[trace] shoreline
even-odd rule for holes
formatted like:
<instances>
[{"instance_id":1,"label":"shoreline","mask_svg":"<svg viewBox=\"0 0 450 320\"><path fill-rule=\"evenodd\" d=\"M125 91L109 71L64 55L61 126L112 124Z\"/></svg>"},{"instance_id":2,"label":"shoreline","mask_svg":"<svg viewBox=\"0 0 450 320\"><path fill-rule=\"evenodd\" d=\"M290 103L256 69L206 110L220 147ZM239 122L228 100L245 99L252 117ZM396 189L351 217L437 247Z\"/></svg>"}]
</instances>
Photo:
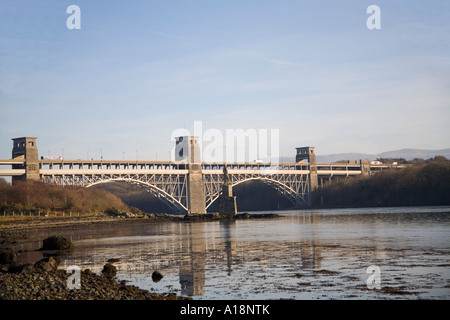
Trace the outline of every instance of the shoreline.
<instances>
[{"instance_id":1,"label":"shoreline","mask_svg":"<svg viewBox=\"0 0 450 320\"><path fill-rule=\"evenodd\" d=\"M134 224L173 223L171 222L191 223L195 222L232 221L246 219L273 219L281 216L277 214L253 214L243 213L237 215L232 219L228 219L217 214L207 214L187 216L162 214L156 214L149 217L142 217L122 218L103 215L72 217L18 217L15 219L3 219L0 216L0 245L11 243L18 240L27 239L30 233L41 231L60 233L65 231L84 230L88 228L123 226Z\"/></svg>"},{"instance_id":2,"label":"shoreline","mask_svg":"<svg viewBox=\"0 0 450 320\"><path fill-rule=\"evenodd\" d=\"M143 224L147 223L170 222L168 221L178 221L173 219L163 219L157 218L153 219L135 218L114 218L103 216L87 216L83 217L68 217L62 218L58 217L42 218L44 217L12 220L5 223L0 219L0 245L11 243L15 241L27 239L31 233L44 231L45 232L63 233L66 231L71 231L91 229L110 226L112 227L139 223Z\"/></svg>"}]
</instances>

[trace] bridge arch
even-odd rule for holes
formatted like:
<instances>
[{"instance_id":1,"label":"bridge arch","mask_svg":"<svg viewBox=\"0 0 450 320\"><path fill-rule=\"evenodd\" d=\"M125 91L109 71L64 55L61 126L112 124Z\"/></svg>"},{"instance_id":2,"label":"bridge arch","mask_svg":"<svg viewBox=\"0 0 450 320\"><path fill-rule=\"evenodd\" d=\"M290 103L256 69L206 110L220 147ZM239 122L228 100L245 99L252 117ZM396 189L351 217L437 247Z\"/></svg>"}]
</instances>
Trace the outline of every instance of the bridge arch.
<instances>
[{"instance_id":1,"label":"bridge arch","mask_svg":"<svg viewBox=\"0 0 450 320\"><path fill-rule=\"evenodd\" d=\"M162 198L165 202L167 204L173 209L180 211L188 211L185 205L184 205L178 200L174 197L165 191L152 184L135 179L129 178L110 178L112 179L107 179L91 183L85 186L87 188L104 183L112 182L117 181L122 181L133 184L140 184L144 185L149 188L149 191L154 192L154 194L162 196Z\"/></svg>"},{"instance_id":2,"label":"bridge arch","mask_svg":"<svg viewBox=\"0 0 450 320\"><path fill-rule=\"evenodd\" d=\"M263 176L258 177L251 177L236 181L232 185L233 188L238 185L242 183L254 180L259 181L274 188L283 195L296 206L302 205L307 206L308 204L307 199L305 199L303 195L299 194L294 190L290 187L277 180ZM220 191L218 191L212 198L211 202L206 204L206 210L220 197Z\"/></svg>"}]
</instances>

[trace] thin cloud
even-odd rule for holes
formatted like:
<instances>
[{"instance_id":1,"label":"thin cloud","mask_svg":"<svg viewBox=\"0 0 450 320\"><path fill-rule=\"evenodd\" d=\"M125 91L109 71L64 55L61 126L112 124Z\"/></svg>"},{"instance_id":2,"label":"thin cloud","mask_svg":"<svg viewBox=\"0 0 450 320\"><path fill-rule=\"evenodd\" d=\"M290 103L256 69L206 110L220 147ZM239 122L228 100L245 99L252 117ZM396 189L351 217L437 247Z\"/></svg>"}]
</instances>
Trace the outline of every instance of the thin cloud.
<instances>
[{"instance_id":1,"label":"thin cloud","mask_svg":"<svg viewBox=\"0 0 450 320\"><path fill-rule=\"evenodd\" d=\"M287 61L280 60L274 59L266 59L265 61L269 62L273 64L289 66L301 67L303 65L300 65L300 64Z\"/></svg>"}]
</instances>

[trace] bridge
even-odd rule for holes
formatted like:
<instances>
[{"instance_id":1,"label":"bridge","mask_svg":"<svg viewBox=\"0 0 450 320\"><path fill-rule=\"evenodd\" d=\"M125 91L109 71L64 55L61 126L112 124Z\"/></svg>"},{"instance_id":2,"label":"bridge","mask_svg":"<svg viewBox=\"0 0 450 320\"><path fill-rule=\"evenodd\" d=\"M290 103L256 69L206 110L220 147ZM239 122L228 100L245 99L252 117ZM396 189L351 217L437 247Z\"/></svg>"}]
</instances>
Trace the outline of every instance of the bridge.
<instances>
[{"instance_id":1,"label":"bridge","mask_svg":"<svg viewBox=\"0 0 450 320\"><path fill-rule=\"evenodd\" d=\"M199 161L199 149L196 137L179 137L176 141L176 161L145 161L85 160L49 159L39 156L35 137L13 138L12 159L0 159L0 165L8 166L12 169L0 169L0 176L11 176L13 183L20 180L36 180L57 185L89 187L110 181L124 181L145 187L147 191L159 197L176 211L192 214L204 214L208 208L220 195L224 179L223 171L226 165L232 187L250 180L258 180L273 187L290 200L295 207L308 207L311 203L311 191L337 177L346 177L358 175L367 175L390 166L384 165L372 165L366 160L362 160L358 163L317 164L313 147L305 147L297 148L296 163L261 163L257 162L233 163L211 163Z\"/></svg>"}]
</instances>

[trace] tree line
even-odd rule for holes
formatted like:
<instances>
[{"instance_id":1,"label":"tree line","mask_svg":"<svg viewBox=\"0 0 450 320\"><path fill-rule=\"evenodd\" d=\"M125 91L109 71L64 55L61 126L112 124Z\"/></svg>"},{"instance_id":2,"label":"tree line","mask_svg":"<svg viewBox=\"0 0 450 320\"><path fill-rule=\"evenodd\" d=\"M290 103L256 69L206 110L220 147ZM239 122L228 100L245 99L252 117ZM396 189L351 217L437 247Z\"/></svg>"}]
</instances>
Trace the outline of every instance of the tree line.
<instances>
[{"instance_id":1,"label":"tree line","mask_svg":"<svg viewBox=\"0 0 450 320\"><path fill-rule=\"evenodd\" d=\"M450 161L443 157L438 157L424 161L420 164L415 164L403 169L393 170L387 170L368 176L359 176L350 178L333 180L330 184L326 184L313 192L313 204L317 207L362 207L385 206L450 205Z\"/></svg>"},{"instance_id":2,"label":"tree line","mask_svg":"<svg viewBox=\"0 0 450 320\"><path fill-rule=\"evenodd\" d=\"M18 181L12 185L8 183L3 179L0 179L0 214L9 214L22 212L33 213L51 214L57 212L91 214L97 214L109 211L129 211L130 209L119 197L104 190L88 188L68 186L63 187L61 186L46 184L35 181Z\"/></svg>"}]
</instances>

